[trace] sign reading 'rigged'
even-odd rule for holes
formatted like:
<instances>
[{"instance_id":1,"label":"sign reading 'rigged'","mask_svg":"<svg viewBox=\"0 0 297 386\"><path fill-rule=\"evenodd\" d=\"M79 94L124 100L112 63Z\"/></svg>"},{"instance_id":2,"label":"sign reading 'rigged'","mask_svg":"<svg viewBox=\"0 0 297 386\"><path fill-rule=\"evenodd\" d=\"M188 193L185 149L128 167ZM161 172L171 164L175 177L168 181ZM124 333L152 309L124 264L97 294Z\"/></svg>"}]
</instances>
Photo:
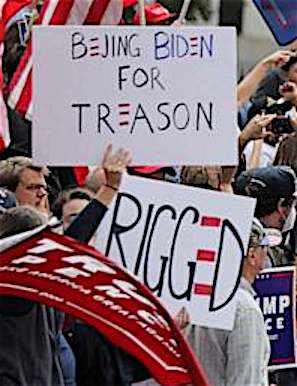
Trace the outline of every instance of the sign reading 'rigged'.
<instances>
[{"instance_id":1,"label":"sign reading 'rigged'","mask_svg":"<svg viewBox=\"0 0 297 386\"><path fill-rule=\"evenodd\" d=\"M117 198L105 217L98 231L98 236L95 241L99 250L127 268L141 279L163 302L174 316L183 305L188 309L193 324L232 330L235 313L235 293L238 287L244 255L248 241L255 204L254 199L180 185L138 177L126 176Z\"/></svg>"}]
</instances>

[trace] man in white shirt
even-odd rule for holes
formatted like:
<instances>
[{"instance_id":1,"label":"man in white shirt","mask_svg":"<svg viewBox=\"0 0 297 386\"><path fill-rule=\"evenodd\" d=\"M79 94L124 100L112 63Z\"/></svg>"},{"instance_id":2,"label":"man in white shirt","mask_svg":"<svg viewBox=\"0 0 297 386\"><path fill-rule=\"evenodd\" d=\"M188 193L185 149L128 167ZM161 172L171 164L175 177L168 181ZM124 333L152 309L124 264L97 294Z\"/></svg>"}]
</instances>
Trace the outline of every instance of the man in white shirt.
<instances>
[{"instance_id":1,"label":"man in white shirt","mask_svg":"<svg viewBox=\"0 0 297 386\"><path fill-rule=\"evenodd\" d=\"M188 338L208 376L210 385L215 386L268 386L268 374L267 367L270 355L270 347L262 313L254 298L256 294L251 285L260 271L265 267L266 263L268 246L278 245L281 241L281 233L275 229L264 229L258 220L254 218L247 254L245 258L240 286L237 295L236 314L233 330L229 331L211 328L192 326L189 331Z\"/></svg>"}]
</instances>

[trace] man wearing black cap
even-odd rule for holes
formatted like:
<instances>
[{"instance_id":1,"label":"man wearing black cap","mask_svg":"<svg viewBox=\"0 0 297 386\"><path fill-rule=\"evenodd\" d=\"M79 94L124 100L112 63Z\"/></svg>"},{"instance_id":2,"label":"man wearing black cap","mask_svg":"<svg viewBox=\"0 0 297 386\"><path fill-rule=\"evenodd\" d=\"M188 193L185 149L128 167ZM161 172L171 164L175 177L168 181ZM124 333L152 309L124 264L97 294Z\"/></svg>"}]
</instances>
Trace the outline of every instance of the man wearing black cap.
<instances>
[{"instance_id":1,"label":"man wearing black cap","mask_svg":"<svg viewBox=\"0 0 297 386\"><path fill-rule=\"evenodd\" d=\"M278 166L276 167L269 167L254 169L241 173L235 182L234 187L234 193L253 197L257 198L257 202L255 211L255 215L265 226L274 227L280 230L284 233L293 228L295 221L296 214L295 210L296 180L296 176L294 172L290 167L284 166ZM286 265L288 262L284 256L277 259L272 259L272 265ZM295 258L291 258L292 262L295 261Z\"/></svg>"},{"instance_id":2,"label":"man wearing black cap","mask_svg":"<svg viewBox=\"0 0 297 386\"><path fill-rule=\"evenodd\" d=\"M246 195L257 198L255 216L260 220L262 224L268 227L275 227L282 231L283 240L281 245L268 249L269 264L273 266L279 266L295 264L297 247L296 229L295 222L296 218L295 199L296 191L295 193L296 176L294 172L290 167L284 166L279 166L275 167L267 167L246 171L240 174L234 185L234 194ZM296 370L285 370L278 371L271 376L276 378L278 386L296 386L297 375Z\"/></svg>"}]
</instances>

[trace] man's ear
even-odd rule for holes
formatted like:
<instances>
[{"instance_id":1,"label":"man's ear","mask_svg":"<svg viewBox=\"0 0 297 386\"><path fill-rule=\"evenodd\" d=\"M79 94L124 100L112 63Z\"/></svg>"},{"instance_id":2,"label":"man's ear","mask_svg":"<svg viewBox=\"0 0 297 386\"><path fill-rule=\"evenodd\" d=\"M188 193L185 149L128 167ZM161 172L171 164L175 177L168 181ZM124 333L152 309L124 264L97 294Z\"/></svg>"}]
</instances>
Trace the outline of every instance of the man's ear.
<instances>
[{"instance_id":1,"label":"man's ear","mask_svg":"<svg viewBox=\"0 0 297 386\"><path fill-rule=\"evenodd\" d=\"M246 258L245 256L246 264L253 267L255 264L255 248L250 248L247 253Z\"/></svg>"},{"instance_id":2,"label":"man's ear","mask_svg":"<svg viewBox=\"0 0 297 386\"><path fill-rule=\"evenodd\" d=\"M280 198L277 204L277 208L282 207L280 206L284 206L283 203L284 205L285 199L286 198Z\"/></svg>"}]
</instances>

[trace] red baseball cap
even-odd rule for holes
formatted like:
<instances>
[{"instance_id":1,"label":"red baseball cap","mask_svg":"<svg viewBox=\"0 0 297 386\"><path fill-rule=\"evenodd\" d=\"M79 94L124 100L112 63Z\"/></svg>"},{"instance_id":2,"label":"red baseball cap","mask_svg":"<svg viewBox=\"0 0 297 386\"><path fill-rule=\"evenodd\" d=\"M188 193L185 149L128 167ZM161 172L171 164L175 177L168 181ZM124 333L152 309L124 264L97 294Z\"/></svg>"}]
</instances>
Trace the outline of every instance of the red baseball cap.
<instances>
[{"instance_id":1,"label":"red baseball cap","mask_svg":"<svg viewBox=\"0 0 297 386\"><path fill-rule=\"evenodd\" d=\"M170 19L176 19L178 15L177 13L170 13L169 10L164 7L161 4L155 3L145 6L145 13L146 21L147 23L156 24L160 24L162 21ZM138 10L133 17L133 22L136 26L140 24L140 14Z\"/></svg>"},{"instance_id":2,"label":"red baseball cap","mask_svg":"<svg viewBox=\"0 0 297 386\"><path fill-rule=\"evenodd\" d=\"M141 166L129 167L127 168L130 175L131 174L150 175L156 172L163 170L168 174L174 176L176 175L176 172L174 168L170 166L156 165L150 165L146 166Z\"/></svg>"},{"instance_id":3,"label":"red baseball cap","mask_svg":"<svg viewBox=\"0 0 297 386\"><path fill-rule=\"evenodd\" d=\"M138 0L123 0L123 8L128 8L138 3Z\"/></svg>"}]
</instances>

